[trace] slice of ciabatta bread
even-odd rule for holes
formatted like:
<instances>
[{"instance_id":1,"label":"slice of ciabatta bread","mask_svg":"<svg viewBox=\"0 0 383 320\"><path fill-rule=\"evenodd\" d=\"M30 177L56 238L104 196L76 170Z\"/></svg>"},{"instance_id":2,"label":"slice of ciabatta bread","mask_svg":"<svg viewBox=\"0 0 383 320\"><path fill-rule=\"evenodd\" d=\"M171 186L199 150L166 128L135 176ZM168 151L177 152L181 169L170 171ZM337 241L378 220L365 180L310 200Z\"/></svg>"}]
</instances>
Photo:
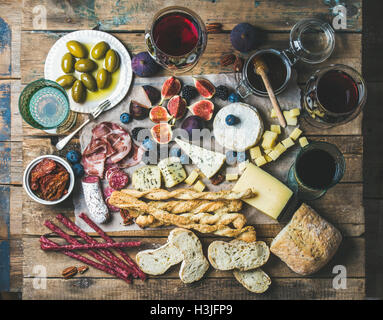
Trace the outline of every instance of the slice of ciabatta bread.
<instances>
[{"instance_id":1,"label":"slice of ciabatta bread","mask_svg":"<svg viewBox=\"0 0 383 320\"><path fill-rule=\"evenodd\" d=\"M247 271L234 270L233 272L234 276L237 280L239 282L248 290L255 293L262 293L266 291L270 285L271 284L271 280L269 276L262 270L259 268L256 269Z\"/></svg>"},{"instance_id":2,"label":"slice of ciabatta bread","mask_svg":"<svg viewBox=\"0 0 383 320\"><path fill-rule=\"evenodd\" d=\"M208 258L213 267L220 270L228 270L237 269L244 271L258 268L266 263L270 255L270 251L266 243L262 241L258 241L249 243L239 240L232 240L231 242L215 241L210 244L208 250Z\"/></svg>"},{"instance_id":3,"label":"slice of ciabatta bread","mask_svg":"<svg viewBox=\"0 0 383 320\"><path fill-rule=\"evenodd\" d=\"M165 273L170 267L179 263L183 260L183 255L178 248L173 245L167 242L166 244L156 249L151 249L142 251L136 254L136 259L137 263L141 270L146 273L152 275L160 275Z\"/></svg>"},{"instance_id":4,"label":"slice of ciabatta bread","mask_svg":"<svg viewBox=\"0 0 383 320\"><path fill-rule=\"evenodd\" d=\"M209 264L203 253L202 248L201 242L195 234L189 230L181 228L174 228L170 233L168 237L168 242L177 248L182 252L183 257L183 261L179 273L180 279L185 283L191 283L200 280L209 268Z\"/></svg>"}]
</instances>

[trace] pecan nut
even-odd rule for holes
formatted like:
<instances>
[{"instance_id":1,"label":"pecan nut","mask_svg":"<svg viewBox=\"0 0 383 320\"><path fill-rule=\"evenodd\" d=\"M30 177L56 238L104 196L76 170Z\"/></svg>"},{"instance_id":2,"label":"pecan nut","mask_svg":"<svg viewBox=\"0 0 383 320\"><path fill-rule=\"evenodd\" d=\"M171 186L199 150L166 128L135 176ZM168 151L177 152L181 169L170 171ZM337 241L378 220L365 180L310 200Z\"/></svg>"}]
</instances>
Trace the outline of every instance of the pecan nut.
<instances>
[{"instance_id":1,"label":"pecan nut","mask_svg":"<svg viewBox=\"0 0 383 320\"><path fill-rule=\"evenodd\" d=\"M220 23L210 23L206 25L206 30L208 34L216 33L220 33L222 30L222 24Z\"/></svg>"},{"instance_id":2,"label":"pecan nut","mask_svg":"<svg viewBox=\"0 0 383 320\"><path fill-rule=\"evenodd\" d=\"M233 54L227 54L223 56L222 56L220 60L221 67L222 66L228 66L232 64L236 61L236 56Z\"/></svg>"},{"instance_id":3,"label":"pecan nut","mask_svg":"<svg viewBox=\"0 0 383 320\"><path fill-rule=\"evenodd\" d=\"M217 174L210 178L211 183L214 185L218 185L223 182L225 178L224 177L222 174L218 173Z\"/></svg>"},{"instance_id":4,"label":"pecan nut","mask_svg":"<svg viewBox=\"0 0 383 320\"><path fill-rule=\"evenodd\" d=\"M236 72L240 72L242 71L243 65L244 63L242 58L238 56L237 55L234 63L234 71Z\"/></svg>"},{"instance_id":5,"label":"pecan nut","mask_svg":"<svg viewBox=\"0 0 383 320\"><path fill-rule=\"evenodd\" d=\"M89 268L88 266L84 265L85 266L81 266L77 268L79 273L82 274L86 272Z\"/></svg>"},{"instance_id":6,"label":"pecan nut","mask_svg":"<svg viewBox=\"0 0 383 320\"><path fill-rule=\"evenodd\" d=\"M65 279L69 279L76 275L78 271L77 267L73 266L66 268L62 271L62 275Z\"/></svg>"}]
</instances>

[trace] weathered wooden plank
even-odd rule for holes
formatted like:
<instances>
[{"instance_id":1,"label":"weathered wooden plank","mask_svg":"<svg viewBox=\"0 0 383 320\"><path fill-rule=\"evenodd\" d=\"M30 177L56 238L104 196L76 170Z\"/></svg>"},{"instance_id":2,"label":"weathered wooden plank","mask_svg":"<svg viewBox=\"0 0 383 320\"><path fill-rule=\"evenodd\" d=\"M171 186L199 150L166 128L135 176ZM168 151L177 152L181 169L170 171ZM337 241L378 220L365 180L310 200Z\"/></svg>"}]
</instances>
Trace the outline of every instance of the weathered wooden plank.
<instances>
[{"instance_id":1,"label":"weathered wooden plank","mask_svg":"<svg viewBox=\"0 0 383 320\"><path fill-rule=\"evenodd\" d=\"M10 278L10 285L9 290L13 292L22 292L23 274L23 268L22 268L24 256L23 255L23 243L21 239L17 239L9 241L10 245L10 272L9 270Z\"/></svg>"},{"instance_id":2,"label":"weathered wooden plank","mask_svg":"<svg viewBox=\"0 0 383 320\"><path fill-rule=\"evenodd\" d=\"M23 299L29 300L34 299L80 299L97 300L102 299L107 300L111 299L132 300L160 300L164 299L175 300L210 300L215 299L252 300L275 299L303 300L312 299L339 299L344 300L363 299L365 295L365 280L361 278L347 279L347 289L333 289L332 279L286 279L274 278L271 287L263 294L254 294L249 292L233 278L225 279L206 279L190 285L183 284L180 280L166 279L150 279L146 282L136 281L132 286L118 280L84 278L66 280L60 279L46 279L46 289L35 289L34 283L41 284L39 279L24 278L23 291Z\"/></svg>"},{"instance_id":3,"label":"weathered wooden plank","mask_svg":"<svg viewBox=\"0 0 383 320\"><path fill-rule=\"evenodd\" d=\"M20 41L21 19L21 0L5 0L0 2L0 15L1 13L0 22L0 79L9 78L20 78Z\"/></svg>"},{"instance_id":4,"label":"weathered wooden plank","mask_svg":"<svg viewBox=\"0 0 383 320\"><path fill-rule=\"evenodd\" d=\"M20 186L10 186L10 235L11 239L15 239L16 238L20 239L22 235L22 210L23 196L22 187Z\"/></svg>"},{"instance_id":5,"label":"weathered wooden plank","mask_svg":"<svg viewBox=\"0 0 383 320\"><path fill-rule=\"evenodd\" d=\"M0 84L0 141L9 141L11 136L11 84L7 81L1 81Z\"/></svg>"},{"instance_id":6,"label":"weathered wooden plank","mask_svg":"<svg viewBox=\"0 0 383 320\"><path fill-rule=\"evenodd\" d=\"M24 2L24 12L23 29L32 30L40 29L57 30L72 30L88 28L92 28L98 25L103 30L121 30L126 31L145 30L153 14L166 6L176 5L186 7L198 13L205 23L216 22L221 22L226 30L231 30L238 22L249 22L260 28L270 30L288 30L298 21L303 18L316 17L327 21L333 17L329 15L329 6L325 5L323 1L317 0L310 1L310 6L305 2L295 1L293 6L288 2L275 0L263 1L255 1L239 0L234 4L229 1L206 1L200 0L191 2L186 0L170 1L164 2L157 0L140 1L136 0L123 0L115 2L103 1L57 1L47 0L41 1L29 0ZM362 31L361 0L347 1L349 6L347 31ZM41 15L41 7L45 8L46 14L46 26L36 23Z\"/></svg>"},{"instance_id":7,"label":"weathered wooden plank","mask_svg":"<svg viewBox=\"0 0 383 320\"><path fill-rule=\"evenodd\" d=\"M9 239L10 229L10 204L9 200L10 196L10 187L5 185L0 185L0 239L3 240L7 240Z\"/></svg>"},{"instance_id":8,"label":"weathered wooden plank","mask_svg":"<svg viewBox=\"0 0 383 320\"><path fill-rule=\"evenodd\" d=\"M50 48L64 33L42 32L22 32L22 40L21 53L23 57L21 67L22 79L22 83L26 84L43 76L44 64L46 56ZM334 51L332 55L328 60L321 64L314 65L298 63L296 67L298 71L298 79L299 83L305 83L312 73L322 66L334 63L342 63L351 66L360 71L361 69L361 34L338 33L336 36L337 43ZM222 68L219 63L221 56L226 53L232 51L229 34L210 34L208 44L206 50L197 66L188 74L203 74L227 72L232 72L232 68L228 67ZM130 53L135 54L141 51L146 51L146 47L143 33L113 33L128 49ZM267 37L267 42L261 47L285 49L289 46L289 34L283 33L270 33ZM168 72L160 71L159 75L169 74Z\"/></svg>"},{"instance_id":9,"label":"weathered wooden plank","mask_svg":"<svg viewBox=\"0 0 383 320\"><path fill-rule=\"evenodd\" d=\"M10 285L10 250L9 241L7 240L0 240L0 292L3 291L9 291Z\"/></svg>"},{"instance_id":10,"label":"weathered wooden plank","mask_svg":"<svg viewBox=\"0 0 383 320\"><path fill-rule=\"evenodd\" d=\"M23 246L29 250L25 250L23 271L24 277L35 277L35 266L43 263L46 269L46 277L61 277L61 272L67 267L73 265L80 265L79 263L61 253L44 251L40 249L39 238L35 237L31 238L23 238ZM347 271L347 277L353 278L358 277L364 277L365 273L365 242L363 238L345 238L336 255L332 261L325 267L312 277L327 278L332 277L332 270L335 265L342 265L346 267ZM289 269L280 259L271 254L270 260L261 268L272 277L287 278L302 277ZM126 238L118 239L118 241L141 241L143 245L139 248L123 249L134 259L138 251L155 248L167 242L167 237L162 238L151 238L147 239L135 238ZM204 278L227 278L231 276L232 272L215 270L211 266ZM84 276L94 278L115 278L94 268L90 268ZM164 275L152 277L156 279L161 278L179 278L179 265L166 272ZM207 249L211 242L223 238L201 238L205 256L207 256ZM272 238L258 238L270 245ZM60 239L53 240L59 243L66 243ZM103 239L97 238L101 243Z\"/></svg>"}]
</instances>

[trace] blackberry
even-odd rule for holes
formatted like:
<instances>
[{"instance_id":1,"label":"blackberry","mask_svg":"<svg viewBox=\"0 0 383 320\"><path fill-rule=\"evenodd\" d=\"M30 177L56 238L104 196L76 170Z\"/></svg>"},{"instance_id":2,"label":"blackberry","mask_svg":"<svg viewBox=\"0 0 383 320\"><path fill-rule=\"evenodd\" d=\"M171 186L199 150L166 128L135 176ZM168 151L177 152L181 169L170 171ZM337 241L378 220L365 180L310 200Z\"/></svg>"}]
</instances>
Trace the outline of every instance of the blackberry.
<instances>
[{"instance_id":1,"label":"blackberry","mask_svg":"<svg viewBox=\"0 0 383 320\"><path fill-rule=\"evenodd\" d=\"M229 91L227 87L222 85L221 85L216 88L216 96L222 100L226 101L227 100L229 95Z\"/></svg>"},{"instance_id":2,"label":"blackberry","mask_svg":"<svg viewBox=\"0 0 383 320\"><path fill-rule=\"evenodd\" d=\"M149 137L149 130L146 128L140 127L136 127L132 129L132 135L133 139L139 142L141 142L147 137ZM148 134L146 137L145 134ZM142 132L140 131L145 130ZM145 131L148 130L147 132Z\"/></svg>"},{"instance_id":3,"label":"blackberry","mask_svg":"<svg viewBox=\"0 0 383 320\"><path fill-rule=\"evenodd\" d=\"M182 92L182 96L187 102L189 104L191 100L197 97L198 93L195 87L188 85L187 85L183 87Z\"/></svg>"}]
</instances>

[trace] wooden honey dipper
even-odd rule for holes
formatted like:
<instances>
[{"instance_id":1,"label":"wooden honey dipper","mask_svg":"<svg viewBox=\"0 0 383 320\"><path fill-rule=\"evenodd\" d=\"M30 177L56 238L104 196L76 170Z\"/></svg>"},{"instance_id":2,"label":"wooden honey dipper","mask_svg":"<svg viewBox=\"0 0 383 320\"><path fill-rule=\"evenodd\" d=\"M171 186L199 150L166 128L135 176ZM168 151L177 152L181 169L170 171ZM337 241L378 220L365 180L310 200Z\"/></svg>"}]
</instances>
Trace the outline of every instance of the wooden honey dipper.
<instances>
[{"instance_id":1,"label":"wooden honey dipper","mask_svg":"<svg viewBox=\"0 0 383 320\"><path fill-rule=\"evenodd\" d=\"M269 71L267 66L263 59L259 56L257 56L253 58L253 62L255 73L259 75L262 79L267 91L273 107L275 111L280 124L282 127L286 127L287 125L286 121L280 107L278 100L277 100L272 87L270 83L269 79L267 75L268 71Z\"/></svg>"}]
</instances>

